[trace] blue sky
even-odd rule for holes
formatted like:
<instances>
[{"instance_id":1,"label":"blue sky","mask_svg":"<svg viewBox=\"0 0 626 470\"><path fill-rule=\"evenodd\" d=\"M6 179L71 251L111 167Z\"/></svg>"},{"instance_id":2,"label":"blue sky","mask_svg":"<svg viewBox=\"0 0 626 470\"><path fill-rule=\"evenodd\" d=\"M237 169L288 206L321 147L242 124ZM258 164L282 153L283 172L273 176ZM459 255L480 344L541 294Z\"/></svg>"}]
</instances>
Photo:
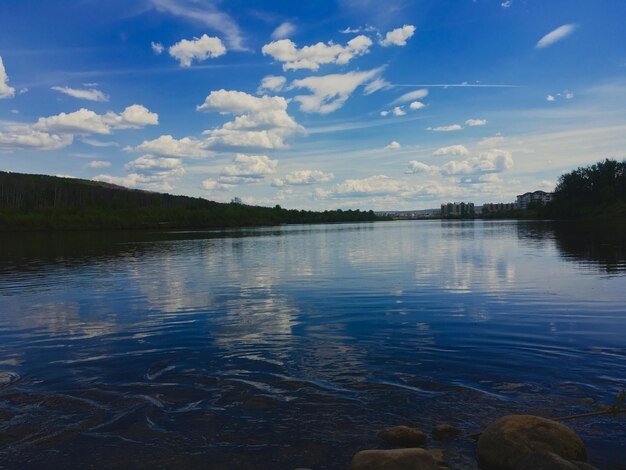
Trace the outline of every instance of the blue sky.
<instances>
[{"instance_id":1,"label":"blue sky","mask_svg":"<svg viewBox=\"0 0 626 470\"><path fill-rule=\"evenodd\" d=\"M615 0L385 0L335 0L310 2L177 0L1 0L0 5L0 169L18 172L65 175L224 201L237 197L249 203L299 208L417 209L435 207L444 201L507 202L527 190L552 189L560 173L608 157L621 159L626 156L626 2Z\"/></svg>"}]
</instances>

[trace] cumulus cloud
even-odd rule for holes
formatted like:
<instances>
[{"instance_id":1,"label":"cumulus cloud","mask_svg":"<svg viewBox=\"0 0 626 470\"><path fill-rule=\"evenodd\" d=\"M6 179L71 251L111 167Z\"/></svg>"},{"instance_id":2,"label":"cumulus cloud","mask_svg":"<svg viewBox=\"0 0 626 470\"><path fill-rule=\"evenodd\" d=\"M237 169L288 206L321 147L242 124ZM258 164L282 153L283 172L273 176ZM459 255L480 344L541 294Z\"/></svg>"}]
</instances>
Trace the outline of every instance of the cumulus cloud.
<instances>
[{"instance_id":1,"label":"cumulus cloud","mask_svg":"<svg viewBox=\"0 0 626 470\"><path fill-rule=\"evenodd\" d=\"M239 91L228 91L223 89L210 92L203 104L198 106L196 110L208 112L217 112L224 115L231 114L237 116L234 120L226 123L219 129L208 130L203 134L208 135L207 144L210 147L235 148L248 147L267 149L283 148L287 146L287 141L299 134L306 134L305 130L287 113L288 102L285 98L277 96L273 97L267 96L258 97Z\"/></svg>"},{"instance_id":2,"label":"cumulus cloud","mask_svg":"<svg viewBox=\"0 0 626 470\"><path fill-rule=\"evenodd\" d=\"M271 37L272 39L277 40L286 38L294 34L297 28L292 23L287 21L281 24L272 32Z\"/></svg>"},{"instance_id":3,"label":"cumulus cloud","mask_svg":"<svg viewBox=\"0 0 626 470\"><path fill-rule=\"evenodd\" d=\"M158 115L150 112L147 108L140 105L133 105L128 107L120 114L109 112L103 115L99 115L92 111L82 108L74 113L62 113L52 116L39 118L37 122L33 124L9 126L6 130L0 133L0 147L9 149L28 148L44 150L55 150L66 147L72 144L75 135L108 134L117 129L142 128L148 125L158 124Z\"/></svg>"},{"instance_id":4,"label":"cumulus cloud","mask_svg":"<svg viewBox=\"0 0 626 470\"><path fill-rule=\"evenodd\" d=\"M395 107L392 111L393 115L396 116L402 116L406 115L406 112L401 108L403 107Z\"/></svg>"},{"instance_id":5,"label":"cumulus cloud","mask_svg":"<svg viewBox=\"0 0 626 470\"><path fill-rule=\"evenodd\" d=\"M128 171L164 170L177 170L182 169L182 160L176 158L158 157L151 155L144 155L126 164L124 168Z\"/></svg>"},{"instance_id":6,"label":"cumulus cloud","mask_svg":"<svg viewBox=\"0 0 626 470\"><path fill-rule=\"evenodd\" d=\"M53 86L51 89L78 99L82 99L99 102L107 102L109 99L109 97L99 90L95 89L76 89L68 87Z\"/></svg>"},{"instance_id":7,"label":"cumulus cloud","mask_svg":"<svg viewBox=\"0 0 626 470\"><path fill-rule=\"evenodd\" d=\"M268 55L272 57L276 60L283 63L283 70L288 70L307 69L317 71L321 65L330 63L342 65L346 64L356 57L366 54L373 42L367 36L361 35L352 39L344 46L330 42L326 44L322 42L309 46L298 48L296 44L289 39L283 39L269 43L263 46L262 51L263 55Z\"/></svg>"},{"instance_id":8,"label":"cumulus cloud","mask_svg":"<svg viewBox=\"0 0 626 470\"><path fill-rule=\"evenodd\" d=\"M106 168L111 166L111 162L107 161L94 160L85 165L89 168L96 169Z\"/></svg>"},{"instance_id":9,"label":"cumulus cloud","mask_svg":"<svg viewBox=\"0 0 626 470\"><path fill-rule=\"evenodd\" d=\"M343 74L333 74L322 76L313 76L298 80L294 80L289 89L300 88L304 88L310 90L313 94L296 96L294 100L300 103L300 110L304 112L326 114L341 108L354 91L359 87L377 78L383 70L382 67L368 71L360 72L350 72Z\"/></svg>"},{"instance_id":10,"label":"cumulus cloud","mask_svg":"<svg viewBox=\"0 0 626 470\"><path fill-rule=\"evenodd\" d=\"M487 120L483 119L469 119L465 121L465 124L470 127L483 126L487 124Z\"/></svg>"},{"instance_id":11,"label":"cumulus cloud","mask_svg":"<svg viewBox=\"0 0 626 470\"><path fill-rule=\"evenodd\" d=\"M290 186L296 186L318 184L325 183L330 181L335 178L333 173L328 173L318 170L298 170L289 173L280 178L274 179L272 185L277 187Z\"/></svg>"},{"instance_id":12,"label":"cumulus cloud","mask_svg":"<svg viewBox=\"0 0 626 470\"><path fill-rule=\"evenodd\" d=\"M398 193L411 190L410 186L404 181L394 179L384 175L377 175L360 179L348 179L335 186L332 193L336 196L353 196L351 197L382 195Z\"/></svg>"},{"instance_id":13,"label":"cumulus cloud","mask_svg":"<svg viewBox=\"0 0 626 470\"><path fill-rule=\"evenodd\" d=\"M398 98L393 101L392 104L398 104L418 100L425 98L429 93L428 89L419 89L414 91L406 93L402 95Z\"/></svg>"},{"instance_id":14,"label":"cumulus cloud","mask_svg":"<svg viewBox=\"0 0 626 470\"><path fill-rule=\"evenodd\" d=\"M438 149L432 154L435 156L465 156L470 154L469 150L465 146L461 145L451 145L453 146L443 147Z\"/></svg>"},{"instance_id":15,"label":"cumulus cloud","mask_svg":"<svg viewBox=\"0 0 626 470\"><path fill-rule=\"evenodd\" d=\"M415 101L410 104L410 109L412 110L416 110L424 108L425 106L422 102L416 101Z\"/></svg>"},{"instance_id":16,"label":"cumulus cloud","mask_svg":"<svg viewBox=\"0 0 626 470\"><path fill-rule=\"evenodd\" d=\"M512 6L513 2L513 0L506 0L502 2L501 5L502 8L510 8Z\"/></svg>"},{"instance_id":17,"label":"cumulus cloud","mask_svg":"<svg viewBox=\"0 0 626 470\"><path fill-rule=\"evenodd\" d=\"M185 170L180 159L172 158L157 157L152 155L144 155L130 162L125 165L125 170L131 172L125 176L116 176L103 174L95 176L93 180L100 181L132 188L138 188L156 191L169 191L173 189L173 185L175 181L185 174Z\"/></svg>"},{"instance_id":18,"label":"cumulus cloud","mask_svg":"<svg viewBox=\"0 0 626 470\"><path fill-rule=\"evenodd\" d=\"M209 157L214 154L206 148L207 144L203 141L187 137L180 139L176 139L170 135L162 135L156 139L149 141L145 141L134 148L130 147L124 150L136 151L172 157Z\"/></svg>"},{"instance_id":19,"label":"cumulus cloud","mask_svg":"<svg viewBox=\"0 0 626 470\"><path fill-rule=\"evenodd\" d=\"M461 125L457 124L452 124L454 125L445 126L441 126L432 128L432 127L427 128L427 130L429 130L439 132L449 132L461 130L464 128Z\"/></svg>"},{"instance_id":20,"label":"cumulus cloud","mask_svg":"<svg viewBox=\"0 0 626 470\"><path fill-rule=\"evenodd\" d=\"M128 107L120 114L109 112L103 115L100 115L90 110L83 108L71 113L62 113L49 117L41 118L32 126L36 130L46 132L66 134L109 134L116 129L129 129L133 128L137 129L152 125L158 125L158 115L149 111L148 109L141 105L133 105Z\"/></svg>"},{"instance_id":21,"label":"cumulus cloud","mask_svg":"<svg viewBox=\"0 0 626 470\"><path fill-rule=\"evenodd\" d=\"M193 60L200 62L210 58L216 58L225 54L226 49L221 40L217 37L210 37L205 34L202 37L189 40L184 39L169 48L169 55L178 60L181 67L190 67Z\"/></svg>"},{"instance_id":22,"label":"cumulus cloud","mask_svg":"<svg viewBox=\"0 0 626 470\"><path fill-rule=\"evenodd\" d=\"M385 149L392 150L398 149L401 148L401 144L396 141L393 141L385 147Z\"/></svg>"},{"instance_id":23,"label":"cumulus cloud","mask_svg":"<svg viewBox=\"0 0 626 470\"><path fill-rule=\"evenodd\" d=\"M267 176L275 173L278 165L278 160L273 160L264 155L258 155L236 154L233 160L233 164L223 168L217 179L211 178L204 180L202 184L203 188L210 191L217 190L229 189L237 185L256 183L263 181Z\"/></svg>"},{"instance_id":24,"label":"cumulus cloud","mask_svg":"<svg viewBox=\"0 0 626 470\"><path fill-rule=\"evenodd\" d=\"M258 93L263 93L268 91L273 92L277 92L281 91L284 87L286 83L286 78L283 76L276 76L270 75L263 78L259 87Z\"/></svg>"},{"instance_id":25,"label":"cumulus cloud","mask_svg":"<svg viewBox=\"0 0 626 470\"><path fill-rule=\"evenodd\" d=\"M9 86L8 81L9 79L5 68L3 62L1 55L0 57L0 99L9 98L14 96L15 92L15 88Z\"/></svg>"},{"instance_id":26,"label":"cumulus cloud","mask_svg":"<svg viewBox=\"0 0 626 470\"><path fill-rule=\"evenodd\" d=\"M93 181L98 181L125 187L129 188L150 190L151 191L170 191L174 188L172 184L168 179L169 175L157 174L150 175L137 173L132 173L125 176L117 176L106 174L101 174L92 178Z\"/></svg>"},{"instance_id":27,"label":"cumulus cloud","mask_svg":"<svg viewBox=\"0 0 626 470\"><path fill-rule=\"evenodd\" d=\"M412 25L404 25L403 27L395 29L389 32L387 32L384 38L380 40L380 44L384 47L393 46L391 45L400 46L404 46L407 44L407 40L413 36L415 32L415 27Z\"/></svg>"},{"instance_id":28,"label":"cumulus cloud","mask_svg":"<svg viewBox=\"0 0 626 470\"><path fill-rule=\"evenodd\" d=\"M579 27L575 24L566 24L559 27L547 34L538 41L535 47L538 48L544 48L549 46L569 36Z\"/></svg>"},{"instance_id":29,"label":"cumulus cloud","mask_svg":"<svg viewBox=\"0 0 626 470\"><path fill-rule=\"evenodd\" d=\"M417 174L424 173L433 173L438 171L438 167L425 164L425 163L413 160L409 162L409 173Z\"/></svg>"},{"instance_id":30,"label":"cumulus cloud","mask_svg":"<svg viewBox=\"0 0 626 470\"><path fill-rule=\"evenodd\" d=\"M48 150L57 150L67 147L73 143L73 135L66 134L62 135L51 134L33 129L32 126L22 126L12 128L7 132L0 132L0 149L11 150L25 149Z\"/></svg>"},{"instance_id":31,"label":"cumulus cloud","mask_svg":"<svg viewBox=\"0 0 626 470\"><path fill-rule=\"evenodd\" d=\"M156 55L161 55L164 51L165 48L164 48L163 44L156 42L151 42L151 47L153 51Z\"/></svg>"},{"instance_id":32,"label":"cumulus cloud","mask_svg":"<svg viewBox=\"0 0 626 470\"><path fill-rule=\"evenodd\" d=\"M504 150L492 149L480 154L479 156L460 161L451 161L442 166L442 174L447 176L464 175L475 175L483 173L500 173L505 171L513 166L513 161L511 153Z\"/></svg>"}]
</instances>

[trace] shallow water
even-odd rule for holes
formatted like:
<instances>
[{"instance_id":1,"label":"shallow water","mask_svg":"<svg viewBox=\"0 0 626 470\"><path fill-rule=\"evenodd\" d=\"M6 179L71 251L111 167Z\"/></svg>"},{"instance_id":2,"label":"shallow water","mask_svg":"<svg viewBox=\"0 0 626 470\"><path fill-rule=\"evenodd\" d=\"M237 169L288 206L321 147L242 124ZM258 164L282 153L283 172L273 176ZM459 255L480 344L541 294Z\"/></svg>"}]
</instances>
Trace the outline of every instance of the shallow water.
<instances>
[{"instance_id":1,"label":"shallow water","mask_svg":"<svg viewBox=\"0 0 626 470\"><path fill-rule=\"evenodd\" d=\"M429 430L435 423L452 422L469 434L506 413L529 413L554 416L590 411L613 400L626 381L626 232L621 228L507 221L412 221L379 223L280 227L207 232L0 235L0 466L7 468L155 468L347 468L353 452L382 445L375 435L381 427L405 423ZM585 439L592 462L605 469L624 468L626 425L623 416L581 419L569 423ZM476 468L471 440L458 440L444 445L452 468Z\"/></svg>"}]
</instances>

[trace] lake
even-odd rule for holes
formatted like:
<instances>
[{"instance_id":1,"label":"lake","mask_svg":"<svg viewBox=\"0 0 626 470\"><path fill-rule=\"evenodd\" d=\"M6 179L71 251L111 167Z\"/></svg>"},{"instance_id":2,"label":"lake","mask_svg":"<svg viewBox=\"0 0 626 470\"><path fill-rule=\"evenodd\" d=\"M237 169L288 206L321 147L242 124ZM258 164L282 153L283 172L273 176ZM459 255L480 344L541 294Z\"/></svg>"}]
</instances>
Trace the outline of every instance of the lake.
<instances>
[{"instance_id":1,"label":"lake","mask_svg":"<svg viewBox=\"0 0 626 470\"><path fill-rule=\"evenodd\" d=\"M375 433L387 426L407 424L429 431L435 424L450 422L470 435L498 417L515 412L549 417L592 411L612 402L620 389L626 388L626 232L623 228L542 222L437 220L278 227L202 232L0 234L0 468L172 468L345 469L355 451L382 446ZM623 415L580 419L568 422L584 439L592 462L601 468L624 469L626 422ZM473 440L428 445L445 448L452 468L476 469Z\"/></svg>"}]
</instances>

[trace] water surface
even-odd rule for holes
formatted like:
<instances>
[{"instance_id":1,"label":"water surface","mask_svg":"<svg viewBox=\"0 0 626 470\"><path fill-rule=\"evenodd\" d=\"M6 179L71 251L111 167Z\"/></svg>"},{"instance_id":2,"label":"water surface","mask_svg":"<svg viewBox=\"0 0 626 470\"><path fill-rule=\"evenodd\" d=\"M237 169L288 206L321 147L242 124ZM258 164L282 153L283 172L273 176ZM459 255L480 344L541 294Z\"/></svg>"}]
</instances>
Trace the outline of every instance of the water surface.
<instances>
[{"instance_id":1,"label":"water surface","mask_svg":"<svg viewBox=\"0 0 626 470\"><path fill-rule=\"evenodd\" d=\"M292 469L296 467L346 468L354 451L380 446L375 433L384 426L407 424L429 430L435 423L452 422L469 434L501 415L520 412L554 416L589 411L612 401L626 379L626 231L615 227L505 221L423 221L281 227L207 232L28 234L0 234L0 466L7 468L127 467ZM624 468L626 426L623 418L601 417L570 422L586 441L592 461L603 468ZM462 440L444 445L453 468L476 468L472 441Z\"/></svg>"}]
</instances>

